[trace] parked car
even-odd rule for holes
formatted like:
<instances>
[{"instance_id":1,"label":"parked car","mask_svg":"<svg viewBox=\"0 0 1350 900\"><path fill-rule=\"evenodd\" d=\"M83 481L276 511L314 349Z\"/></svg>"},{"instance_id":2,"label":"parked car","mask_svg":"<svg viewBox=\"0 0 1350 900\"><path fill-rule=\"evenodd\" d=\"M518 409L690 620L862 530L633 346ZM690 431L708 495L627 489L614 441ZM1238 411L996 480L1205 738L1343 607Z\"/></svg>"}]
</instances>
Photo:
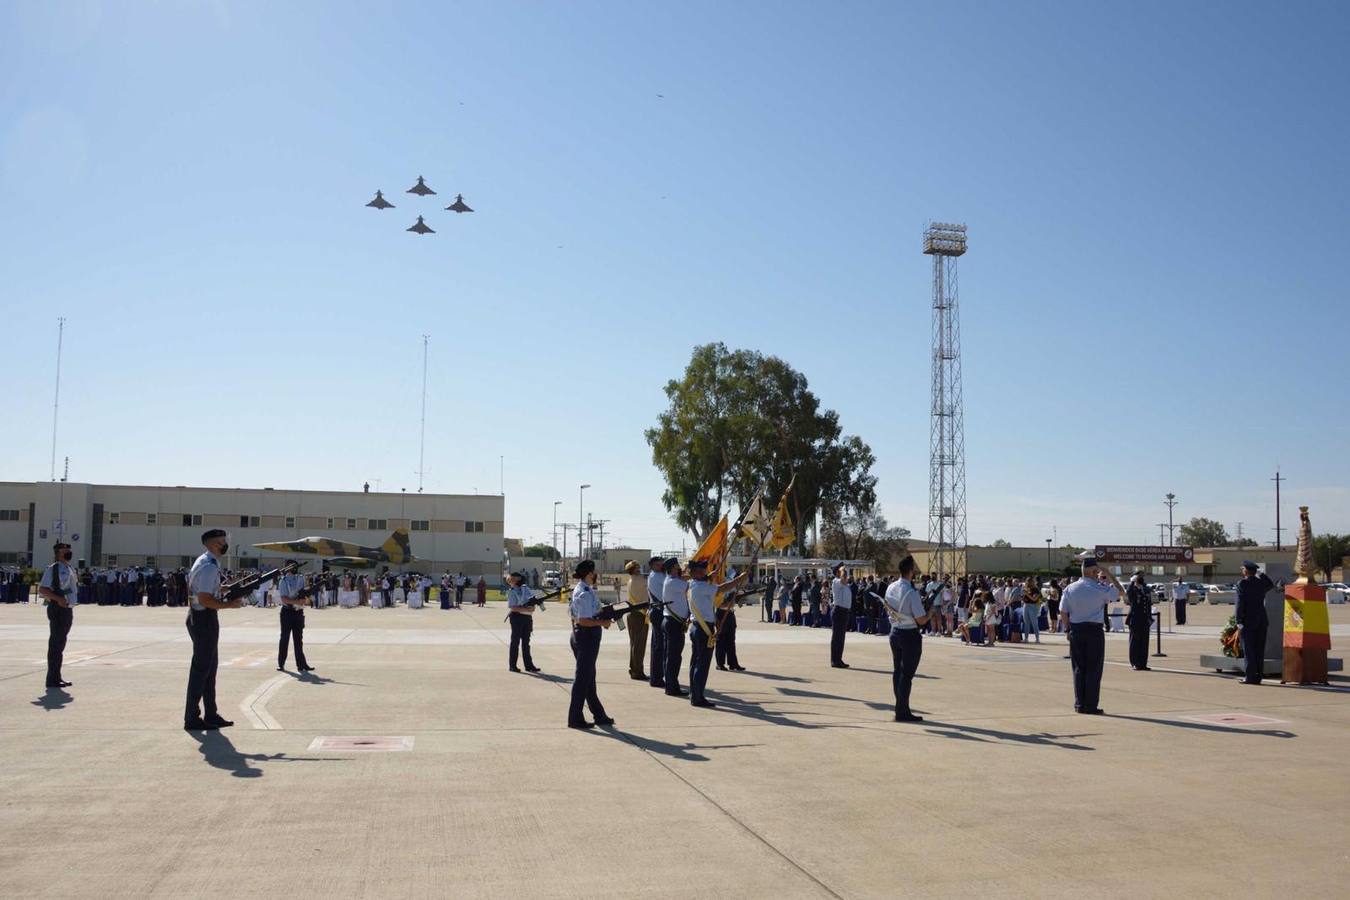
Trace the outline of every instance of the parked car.
<instances>
[{"instance_id":1,"label":"parked car","mask_svg":"<svg viewBox=\"0 0 1350 900\"><path fill-rule=\"evenodd\" d=\"M561 585L561 575L559 571L555 570L545 570L541 584L544 589L555 589Z\"/></svg>"},{"instance_id":2,"label":"parked car","mask_svg":"<svg viewBox=\"0 0 1350 900\"><path fill-rule=\"evenodd\" d=\"M1323 585L1327 590L1337 590L1350 592L1350 586L1342 582L1334 582Z\"/></svg>"}]
</instances>

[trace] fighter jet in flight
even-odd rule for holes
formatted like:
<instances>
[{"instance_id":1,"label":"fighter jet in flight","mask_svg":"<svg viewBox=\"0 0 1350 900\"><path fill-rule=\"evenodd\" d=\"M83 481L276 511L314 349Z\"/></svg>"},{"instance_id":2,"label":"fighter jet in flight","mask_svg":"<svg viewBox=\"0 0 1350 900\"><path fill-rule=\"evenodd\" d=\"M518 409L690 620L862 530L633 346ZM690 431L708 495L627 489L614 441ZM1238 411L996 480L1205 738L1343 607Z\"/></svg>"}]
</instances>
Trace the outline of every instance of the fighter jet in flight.
<instances>
[{"instance_id":1,"label":"fighter jet in flight","mask_svg":"<svg viewBox=\"0 0 1350 900\"><path fill-rule=\"evenodd\" d=\"M425 184L423 177L419 175L417 179L417 183L411 188L406 191L408 193L417 194L422 196L433 195L437 193Z\"/></svg>"},{"instance_id":2,"label":"fighter jet in flight","mask_svg":"<svg viewBox=\"0 0 1350 900\"><path fill-rule=\"evenodd\" d=\"M384 209L395 208L395 205L385 200L380 190L377 190L375 197L373 200L366 204L366 206L382 210Z\"/></svg>"},{"instance_id":3,"label":"fighter jet in flight","mask_svg":"<svg viewBox=\"0 0 1350 900\"><path fill-rule=\"evenodd\" d=\"M470 213L474 211L473 209L463 202L462 194L457 194L455 202L445 208L448 211L453 211L457 213Z\"/></svg>"},{"instance_id":4,"label":"fighter jet in flight","mask_svg":"<svg viewBox=\"0 0 1350 900\"><path fill-rule=\"evenodd\" d=\"M285 554L313 554L324 558L324 563L352 568L369 568L380 564L400 565L412 562L417 558L411 553L409 529L399 527L380 547L369 547L328 537L316 536L306 537L298 540L255 544L253 548Z\"/></svg>"},{"instance_id":5,"label":"fighter jet in flight","mask_svg":"<svg viewBox=\"0 0 1350 900\"><path fill-rule=\"evenodd\" d=\"M419 215L415 224L406 229L406 231L416 233L420 235L435 233L435 231L425 224L423 217Z\"/></svg>"}]
</instances>

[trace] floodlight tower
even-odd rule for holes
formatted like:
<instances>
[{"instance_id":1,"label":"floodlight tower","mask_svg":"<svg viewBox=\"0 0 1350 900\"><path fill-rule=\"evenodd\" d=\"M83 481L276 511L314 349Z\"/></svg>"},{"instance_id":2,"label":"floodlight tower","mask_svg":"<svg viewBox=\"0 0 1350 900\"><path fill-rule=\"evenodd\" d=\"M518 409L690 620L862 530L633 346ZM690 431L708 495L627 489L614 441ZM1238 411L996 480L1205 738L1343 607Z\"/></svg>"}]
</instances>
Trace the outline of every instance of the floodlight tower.
<instances>
[{"instance_id":1,"label":"floodlight tower","mask_svg":"<svg viewBox=\"0 0 1350 900\"><path fill-rule=\"evenodd\" d=\"M958 300L957 259L967 251L967 227L963 224L930 222L924 233L923 253L933 257L931 426L930 433L930 494L928 539L932 545L931 568L940 580L946 576L957 577L964 574L967 534L962 381Z\"/></svg>"}]
</instances>

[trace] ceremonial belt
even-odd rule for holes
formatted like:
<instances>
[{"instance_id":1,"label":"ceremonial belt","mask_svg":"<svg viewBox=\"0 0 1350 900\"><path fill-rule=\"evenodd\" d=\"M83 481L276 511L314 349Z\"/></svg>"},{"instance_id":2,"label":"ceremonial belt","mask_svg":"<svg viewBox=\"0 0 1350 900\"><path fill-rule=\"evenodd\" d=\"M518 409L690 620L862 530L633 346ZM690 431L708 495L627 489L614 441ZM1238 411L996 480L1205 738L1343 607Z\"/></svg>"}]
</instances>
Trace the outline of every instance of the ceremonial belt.
<instances>
[{"instance_id":1,"label":"ceremonial belt","mask_svg":"<svg viewBox=\"0 0 1350 900\"><path fill-rule=\"evenodd\" d=\"M704 620L699 611L695 602L691 598L690 605L691 611L698 624L708 638L708 647L714 646L715 640L714 632Z\"/></svg>"},{"instance_id":2,"label":"ceremonial belt","mask_svg":"<svg viewBox=\"0 0 1350 900\"><path fill-rule=\"evenodd\" d=\"M663 617L668 617L679 623L681 627L687 626L688 620L680 617L667 606L663 611Z\"/></svg>"}]
</instances>

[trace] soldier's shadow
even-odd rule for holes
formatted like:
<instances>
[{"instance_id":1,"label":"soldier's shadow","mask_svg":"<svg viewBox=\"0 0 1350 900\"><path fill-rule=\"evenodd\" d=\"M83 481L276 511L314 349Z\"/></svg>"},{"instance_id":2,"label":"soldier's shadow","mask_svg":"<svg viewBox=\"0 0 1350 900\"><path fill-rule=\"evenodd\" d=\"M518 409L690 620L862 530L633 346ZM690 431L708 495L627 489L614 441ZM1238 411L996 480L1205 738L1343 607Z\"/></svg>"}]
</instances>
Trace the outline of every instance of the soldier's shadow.
<instances>
[{"instance_id":1,"label":"soldier's shadow","mask_svg":"<svg viewBox=\"0 0 1350 900\"><path fill-rule=\"evenodd\" d=\"M32 701L31 705L37 706L49 711L61 709L73 702L73 696L62 688L50 687L45 690L43 695Z\"/></svg>"},{"instance_id":2,"label":"soldier's shadow","mask_svg":"<svg viewBox=\"0 0 1350 900\"><path fill-rule=\"evenodd\" d=\"M369 686L363 683L356 683L344 682L331 678L321 677L309 672L297 673L293 673L287 670L288 674L299 683L319 685L330 684L334 684L350 686Z\"/></svg>"},{"instance_id":3,"label":"soldier's shadow","mask_svg":"<svg viewBox=\"0 0 1350 900\"><path fill-rule=\"evenodd\" d=\"M341 761L345 758L325 758L291 757L283 753L271 754L248 754L240 752L233 744L228 737L219 731L206 731L202 732L190 732L193 739L197 741L204 760L213 767L227 771L234 777L247 778L263 777L263 769L251 766L249 762L294 761Z\"/></svg>"},{"instance_id":4,"label":"soldier's shadow","mask_svg":"<svg viewBox=\"0 0 1350 900\"><path fill-rule=\"evenodd\" d=\"M745 748L763 746L759 744L700 745L693 742L676 744L655 739L632 733L610 729L597 728L587 733L622 741L653 754L687 762L702 762L709 761L709 757L695 751Z\"/></svg>"},{"instance_id":5,"label":"soldier's shadow","mask_svg":"<svg viewBox=\"0 0 1350 900\"><path fill-rule=\"evenodd\" d=\"M1031 734L1024 734L987 728L928 720L921 726L930 734L947 738L979 742L991 742L1000 741L1081 751L1095 751L1094 747L1083 744L1073 743L1068 739L1096 736L1100 733L1088 733L1057 735L1046 732Z\"/></svg>"}]
</instances>

